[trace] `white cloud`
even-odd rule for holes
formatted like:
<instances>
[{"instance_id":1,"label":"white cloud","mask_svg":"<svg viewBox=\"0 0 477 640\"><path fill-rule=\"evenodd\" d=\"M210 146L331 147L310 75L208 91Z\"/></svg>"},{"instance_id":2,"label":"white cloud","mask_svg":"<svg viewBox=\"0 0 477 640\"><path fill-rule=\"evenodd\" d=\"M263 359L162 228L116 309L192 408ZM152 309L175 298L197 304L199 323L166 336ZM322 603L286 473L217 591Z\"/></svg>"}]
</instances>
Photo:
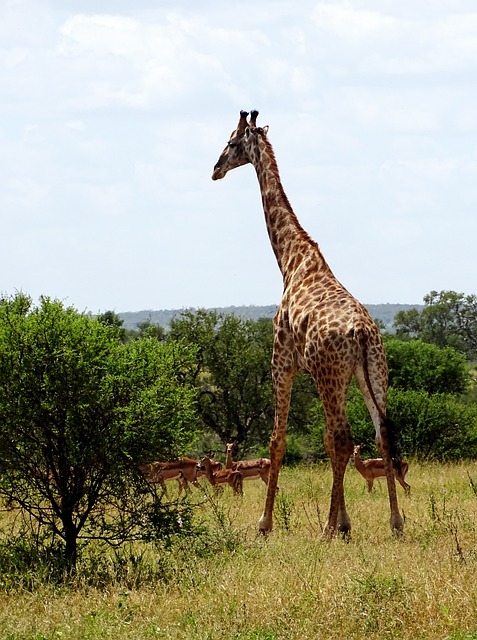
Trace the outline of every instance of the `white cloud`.
<instances>
[{"instance_id":1,"label":"white cloud","mask_svg":"<svg viewBox=\"0 0 477 640\"><path fill-rule=\"evenodd\" d=\"M217 47L253 49L253 39L232 31L211 28L199 18L187 18L177 13L168 13L160 16L160 21L150 24L134 19L117 16L75 15L66 20L60 29L61 39L58 49L59 55L65 59L78 79L88 77L89 88L76 98L79 105L91 107L114 105L122 105L137 108L152 108L168 99L175 102L208 81L212 83L228 80L223 68L224 57L218 57L208 52Z\"/></svg>"},{"instance_id":2,"label":"white cloud","mask_svg":"<svg viewBox=\"0 0 477 640\"><path fill-rule=\"evenodd\" d=\"M82 132L86 130L86 125L84 121L80 120L73 120L75 121L70 121L66 122L64 126L68 129L70 129L74 131Z\"/></svg>"},{"instance_id":3,"label":"white cloud","mask_svg":"<svg viewBox=\"0 0 477 640\"><path fill-rule=\"evenodd\" d=\"M128 17L111 15L88 15L80 14L68 18L58 31L63 37L58 49L63 53L78 53L82 50L91 51L101 54L107 53L115 55L132 56L141 52L142 48L138 22Z\"/></svg>"},{"instance_id":4,"label":"white cloud","mask_svg":"<svg viewBox=\"0 0 477 640\"><path fill-rule=\"evenodd\" d=\"M375 36L382 38L387 36L389 32L395 30L400 24L399 20L391 16L385 15L377 11L364 9L354 9L349 2L341 4L331 3L318 3L313 14L313 21L318 28L328 31L339 37L347 40L366 39Z\"/></svg>"},{"instance_id":5,"label":"white cloud","mask_svg":"<svg viewBox=\"0 0 477 640\"><path fill-rule=\"evenodd\" d=\"M188 1L117 3L101 0L85 4L69 1L6 0L0 7L2 93L0 135L2 145L0 209L9 213L4 231L10 239L0 258L0 269L9 275L2 286L21 288L33 294L65 295L83 308L128 308L273 302L279 298L280 278L266 235L258 186L251 167L235 172L219 185L209 180L212 168L242 108L259 108L261 124L268 124L285 187L301 221L323 246L333 268L366 303L397 300L416 302L445 276L436 267L431 288L421 265L430 263L450 233L448 211L462 246L450 257L457 290L470 290L475 285L461 255L473 255L473 225L476 191L477 123L475 77L477 17L470 0L437 3L312 0L231 4L210 0L198 4ZM399 283L374 274L375 265L388 263L390 249L398 255L420 251L420 262L400 263ZM28 247L35 270L24 268L21 247ZM105 262L115 267L103 273Z\"/></svg>"}]
</instances>

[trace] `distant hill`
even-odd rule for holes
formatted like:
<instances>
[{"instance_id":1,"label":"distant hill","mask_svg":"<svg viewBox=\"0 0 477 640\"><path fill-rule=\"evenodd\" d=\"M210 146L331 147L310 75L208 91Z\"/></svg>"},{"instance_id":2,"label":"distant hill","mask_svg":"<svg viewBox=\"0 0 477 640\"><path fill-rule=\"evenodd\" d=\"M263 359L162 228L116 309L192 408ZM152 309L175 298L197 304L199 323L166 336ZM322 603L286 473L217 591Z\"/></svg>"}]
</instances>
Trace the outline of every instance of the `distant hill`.
<instances>
[{"instance_id":1,"label":"distant hill","mask_svg":"<svg viewBox=\"0 0 477 640\"><path fill-rule=\"evenodd\" d=\"M137 330L139 323L146 322L167 328L172 318L181 314L183 310L145 310L134 312L126 312L118 313L118 315L123 321L123 328ZM399 311L407 311L414 308L420 311L423 309L423 305L399 304L385 303L387 304L373 304L365 305L373 319L378 319L382 321L386 327L386 331L392 331L392 326L395 315ZM262 318L273 318L277 309L277 305L259 306L252 306L233 306L208 309L208 311L214 311L227 315L232 314L243 318L255 320ZM196 309L187 309L193 311Z\"/></svg>"}]
</instances>

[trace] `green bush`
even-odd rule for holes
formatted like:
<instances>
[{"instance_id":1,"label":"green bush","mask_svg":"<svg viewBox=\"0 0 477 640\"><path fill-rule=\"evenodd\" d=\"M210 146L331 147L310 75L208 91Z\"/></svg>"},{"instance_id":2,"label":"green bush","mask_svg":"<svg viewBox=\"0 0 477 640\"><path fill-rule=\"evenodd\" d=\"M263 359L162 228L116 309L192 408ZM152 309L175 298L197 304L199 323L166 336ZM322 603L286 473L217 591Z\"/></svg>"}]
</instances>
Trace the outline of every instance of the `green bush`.
<instances>
[{"instance_id":1,"label":"green bush","mask_svg":"<svg viewBox=\"0 0 477 640\"><path fill-rule=\"evenodd\" d=\"M406 390L389 388L387 409L389 416L395 424L403 453L419 460L445 460L472 459L477 457L477 406L461 403L456 397L449 394L430 394L423 390ZM347 414L353 438L356 443L364 443L371 455L379 455L375 443L375 431L362 395L354 382L348 391ZM317 401L314 411L314 420L310 428L310 440L316 460L327 458L323 443L325 423L321 402Z\"/></svg>"},{"instance_id":2,"label":"green bush","mask_svg":"<svg viewBox=\"0 0 477 640\"><path fill-rule=\"evenodd\" d=\"M441 348L433 344L429 344L419 340L405 341L387 338L385 342L385 346L389 371L389 385L394 388L409 390L424 390L431 394L437 393L460 394L464 393L468 387L470 382L469 369L465 356L461 353L450 347Z\"/></svg>"},{"instance_id":3,"label":"green bush","mask_svg":"<svg viewBox=\"0 0 477 640\"><path fill-rule=\"evenodd\" d=\"M460 459L472 459L477 457L477 407L463 405L453 396L446 394L429 394L421 390L404 390L391 388L389 392L388 405L389 414L397 426L400 436L403 450L409 456L414 457L422 461L431 460L453 461Z\"/></svg>"}]
</instances>

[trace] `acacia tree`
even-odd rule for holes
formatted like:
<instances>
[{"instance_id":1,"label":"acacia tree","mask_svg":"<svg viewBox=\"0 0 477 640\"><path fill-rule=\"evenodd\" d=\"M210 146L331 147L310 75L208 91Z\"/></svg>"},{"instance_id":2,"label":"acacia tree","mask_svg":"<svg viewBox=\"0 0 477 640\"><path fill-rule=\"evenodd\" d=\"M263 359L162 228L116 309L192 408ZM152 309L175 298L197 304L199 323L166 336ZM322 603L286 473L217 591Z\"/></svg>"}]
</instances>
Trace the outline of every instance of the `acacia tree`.
<instances>
[{"instance_id":1,"label":"acacia tree","mask_svg":"<svg viewBox=\"0 0 477 640\"><path fill-rule=\"evenodd\" d=\"M273 337L269 320L245 320L232 315L222 315L212 311L199 310L198 312L184 311L182 316L171 321L170 339L175 340L179 338L197 346L197 367L192 376L198 391L198 412L205 426L216 434L223 443L233 440L237 442L239 454L251 448L255 443L268 441L273 419L273 395L271 382L270 363Z\"/></svg>"},{"instance_id":2,"label":"acacia tree","mask_svg":"<svg viewBox=\"0 0 477 640\"><path fill-rule=\"evenodd\" d=\"M194 357L193 350L177 344L164 345L153 339L122 344L116 329L44 297L36 308L27 296L20 294L0 302L0 493L8 504L18 505L21 513L36 522L40 530L61 539L64 544L64 558L69 569L75 567L79 541L94 537L118 541L125 540L147 515L144 496L148 487L136 469L138 462L177 455L190 444L195 428L194 391L182 384L183 372L191 367ZM150 516L157 520L157 511Z\"/></svg>"}]
</instances>

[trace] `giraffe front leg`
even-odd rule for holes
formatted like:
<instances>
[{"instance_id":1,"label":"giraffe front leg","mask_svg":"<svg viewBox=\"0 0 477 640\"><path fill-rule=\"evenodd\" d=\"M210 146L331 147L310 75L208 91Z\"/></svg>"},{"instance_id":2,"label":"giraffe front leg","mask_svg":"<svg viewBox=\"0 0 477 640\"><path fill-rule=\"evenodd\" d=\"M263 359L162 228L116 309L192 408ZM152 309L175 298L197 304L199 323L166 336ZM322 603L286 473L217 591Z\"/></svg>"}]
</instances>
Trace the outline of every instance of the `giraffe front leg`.
<instances>
[{"instance_id":1,"label":"giraffe front leg","mask_svg":"<svg viewBox=\"0 0 477 640\"><path fill-rule=\"evenodd\" d=\"M273 511L276 492L277 491L279 470L285 453L285 444L281 444L286 440L286 430L282 430L281 427L275 427L270 444L270 459L271 463L268 481L266 501L264 511L259 521L259 531L263 534L267 534L272 530L273 522Z\"/></svg>"},{"instance_id":2,"label":"giraffe front leg","mask_svg":"<svg viewBox=\"0 0 477 640\"><path fill-rule=\"evenodd\" d=\"M295 371L288 371L274 372L275 410L275 416L274 427L270 443L270 467L266 499L264 511L259 521L259 531L264 534L268 533L272 530L273 522L273 512L275 497L277 489L279 472L286 449L286 430L290 401L292 384Z\"/></svg>"}]
</instances>

